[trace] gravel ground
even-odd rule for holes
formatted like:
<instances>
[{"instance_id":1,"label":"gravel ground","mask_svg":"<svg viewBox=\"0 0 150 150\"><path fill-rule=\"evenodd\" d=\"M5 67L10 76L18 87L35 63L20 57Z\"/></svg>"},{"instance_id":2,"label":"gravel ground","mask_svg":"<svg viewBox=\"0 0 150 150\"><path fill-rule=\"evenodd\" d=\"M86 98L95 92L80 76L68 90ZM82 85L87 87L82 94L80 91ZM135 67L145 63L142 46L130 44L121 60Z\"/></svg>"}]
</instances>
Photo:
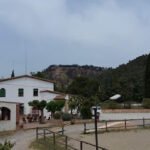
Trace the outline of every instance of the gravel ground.
<instances>
[{"instance_id":1,"label":"gravel ground","mask_svg":"<svg viewBox=\"0 0 150 150\"><path fill-rule=\"evenodd\" d=\"M99 145L110 150L150 150L150 129L134 129L136 130L124 131L113 132L99 133L98 136L98 141ZM83 126L81 127L80 125L74 125L72 126L68 126L67 131L64 133L70 137L76 138L80 140L89 142L90 143L95 144L95 135L93 134L78 134L82 132L83 132ZM94 150L96 149L90 146L84 145L83 144L83 148L86 150ZM74 142L73 140L69 142L73 145L78 148L79 148L79 142ZM82 128L82 131L81 129Z\"/></svg>"},{"instance_id":2,"label":"gravel ground","mask_svg":"<svg viewBox=\"0 0 150 150\"><path fill-rule=\"evenodd\" d=\"M138 130L131 131L113 132L100 134L98 135L98 139L99 145L108 149L109 150L150 150L150 130L146 129L142 129ZM87 141L93 143L94 143L95 135L93 134L91 135L86 135L82 136L81 140Z\"/></svg>"},{"instance_id":3,"label":"gravel ground","mask_svg":"<svg viewBox=\"0 0 150 150\"><path fill-rule=\"evenodd\" d=\"M150 150L150 129L141 129L139 130L128 131L116 132L111 132L100 134L99 135L99 145L109 149L110 150ZM4 139L12 140L16 141L16 145L14 146L13 150L29 150L29 146L32 141L35 140L35 130L21 130L11 134L1 135L0 133L0 142L6 140ZM87 141L91 143L95 144L95 138L94 134L85 134L87 135L79 134L83 132L83 124L79 125L78 123L78 125L74 125L68 126L65 127L65 134L71 137L77 138L81 140ZM119 119L127 119L144 118L150 118L150 113L102 113L101 117L107 120L116 118ZM79 143L72 143L71 141L71 144L78 145L79 147ZM90 148L86 148L86 150L90 150ZM93 126L92 124L88 126Z\"/></svg>"},{"instance_id":4,"label":"gravel ground","mask_svg":"<svg viewBox=\"0 0 150 150\"><path fill-rule=\"evenodd\" d=\"M112 132L102 133L98 135L98 141L100 146L107 148L110 150L149 150L150 148L150 139L149 141L150 133L150 129L140 129L138 130L128 131ZM35 130L27 130L25 131L19 131L13 134L4 136L0 136L0 141L4 141L6 138L12 140L16 140L16 144L13 150L29 150L29 146L32 141L35 140ZM95 135L93 134L80 134L83 130L83 126L79 125L74 125L66 127L66 129L65 134L69 136L70 137L72 137L85 141L95 144ZM83 145L83 148L87 150L93 150L93 148ZM72 141L70 143L75 146L79 147L79 143Z\"/></svg>"}]
</instances>

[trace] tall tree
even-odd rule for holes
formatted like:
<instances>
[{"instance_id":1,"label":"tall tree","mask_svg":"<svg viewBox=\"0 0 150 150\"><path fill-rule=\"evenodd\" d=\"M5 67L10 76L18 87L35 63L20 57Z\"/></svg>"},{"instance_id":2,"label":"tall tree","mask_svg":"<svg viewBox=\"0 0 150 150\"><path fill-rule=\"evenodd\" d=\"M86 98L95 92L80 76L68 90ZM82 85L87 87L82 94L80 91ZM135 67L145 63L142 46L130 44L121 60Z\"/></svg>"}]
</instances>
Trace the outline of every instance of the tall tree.
<instances>
[{"instance_id":1,"label":"tall tree","mask_svg":"<svg viewBox=\"0 0 150 150\"><path fill-rule=\"evenodd\" d=\"M83 119L87 119L91 118L91 108L95 103L95 98L93 102L93 98L89 98L81 96L75 95L77 96L72 96L69 101L68 104L71 111L71 113L72 115L72 111L75 110L76 110L77 115L78 114L80 113Z\"/></svg>"},{"instance_id":2,"label":"tall tree","mask_svg":"<svg viewBox=\"0 0 150 150\"><path fill-rule=\"evenodd\" d=\"M147 60L146 66L145 77L145 98L150 98L150 55L149 53Z\"/></svg>"},{"instance_id":3,"label":"tall tree","mask_svg":"<svg viewBox=\"0 0 150 150\"><path fill-rule=\"evenodd\" d=\"M64 107L65 103L64 101L51 101L47 103L46 109L52 113L52 118L54 114L56 111L62 111L60 110Z\"/></svg>"}]
</instances>

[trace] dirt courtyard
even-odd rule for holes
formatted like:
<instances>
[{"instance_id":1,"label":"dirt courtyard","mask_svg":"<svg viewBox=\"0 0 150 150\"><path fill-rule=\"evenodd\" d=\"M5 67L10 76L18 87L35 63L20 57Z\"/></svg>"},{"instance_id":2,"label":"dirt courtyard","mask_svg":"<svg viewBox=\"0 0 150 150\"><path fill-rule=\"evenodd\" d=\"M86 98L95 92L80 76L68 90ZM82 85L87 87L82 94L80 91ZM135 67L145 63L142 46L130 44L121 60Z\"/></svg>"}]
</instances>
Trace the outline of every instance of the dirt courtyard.
<instances>
[{"instance_id":1,"label":"dirt courtyard","mask_svg":"<svg viewBox=\"0 0 150 150\"><path fill-rule=\"evenodd\" d=\"M101 133L98 134L98 139L99 145L110 150L150 150L150 129L133 129L135 130L125 131L116 131ZM13 150L29 150L29 146L32 141L35 140L35 135L36 137L35 130L25 130L23 131L18 131L10 135L0 135L0 141L4 141L4 139L15 139L16 141L16 145L14 146ZM80 140L89 142L95 144L95 135L93 134L81 134L83 131L83 125L72 125L70 126L66 126L65 130L65 134L69 136ZM84 144L83 149L84 150L95 150L95 148L87 147ZM77 143L71 142L71 145L73 145L77 147L79 147L79 143Z\"/></svg>"},{"instance_id":2,"label":"dirt courtyard","mask_svg":"<svg viewBox=\"0 0 150 150\"><path fill-rule=\"evenodd\" d=\"M109 150L150 150L150 129L140 129L136 130L128 131L124 131L112 132L102 133L98 135L98 139L99 145L108 149ZM95 136L94 134L87 134L85 135L81 135L80 138L82 140L87 141L94 144Z\"/></svg>"}]
</instances>

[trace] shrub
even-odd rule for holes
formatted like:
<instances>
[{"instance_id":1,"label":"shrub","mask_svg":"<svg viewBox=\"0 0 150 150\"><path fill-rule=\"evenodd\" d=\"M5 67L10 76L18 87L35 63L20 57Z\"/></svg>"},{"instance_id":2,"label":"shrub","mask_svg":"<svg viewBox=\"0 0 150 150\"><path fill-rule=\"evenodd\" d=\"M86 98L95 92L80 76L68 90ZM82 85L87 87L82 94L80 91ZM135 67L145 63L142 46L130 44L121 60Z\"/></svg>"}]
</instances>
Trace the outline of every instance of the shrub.
<instances>
[{"instance_id":1,"label":"shrub","mask_svg":"<svg viewBox=\"0 0 150 150\"><path fill-rule=\"evenodd\" d=\"M144 99L142 105L143 103L143 108L150 109L150 99L146 98L148 99Z\"/></svg>"},{"instance_id":2,"label":"shrub","mask_svg":"<svg viewBox=\"0 0 150 150\"><path fill-rule=\"evenodd\" d=\"M60 113L62 112L55 112L53 116L55 120L56 119L61 119L62 114Z\"/></svg>"},{"instance_id":3,"label":"shrub","mask_svg":"<svg viewBox=\"0 0 150 150\"><path fill-rule=\"evenodd\" d=\"M126 102L125 104L124 102L124 108L127 109L131 109L131 103L130 102Z\"/></svg>"},{"instance_id":4,"label":"shrub","mask_svg":"<svg viewBox=\"0 0 150 150\"><path fill-rule=\"evenodd\" d=\"M70 121L72 119L72 115L68 113L63 113L62 118L63 121Z\"/></svg>"},{"instance_id":5,"label":"shrub","mask_svg":"<svg viewBox=\"0 0 150 150\"><path fill-rule=\"evenodd\" d=\"M15 143L11 143L11 142L6 140L3 145L1 142L0 145L0 150L10 150L14 147Z\"/></svg>"},{"instance_id":6,"label":"shrub","mask_svg":"<svg viewBox=\"0 0 150 150\"><path fill-rule=\"evenodd\" d=\"M81 112L82 119L91 119L92 115L91 110L89 107L82 107L80 112Z\"/></svg>"}]
</instances>

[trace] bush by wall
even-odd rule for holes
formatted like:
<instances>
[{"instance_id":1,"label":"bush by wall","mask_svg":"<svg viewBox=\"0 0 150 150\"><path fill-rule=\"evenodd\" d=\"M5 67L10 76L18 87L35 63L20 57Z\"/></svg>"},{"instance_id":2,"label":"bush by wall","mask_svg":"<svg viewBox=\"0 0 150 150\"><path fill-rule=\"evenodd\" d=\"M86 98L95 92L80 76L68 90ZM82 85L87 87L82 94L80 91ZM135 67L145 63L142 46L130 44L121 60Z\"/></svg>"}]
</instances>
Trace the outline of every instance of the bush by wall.
<instances>
[{"instance_id":1,"label":"bush by wall","mask_svg":"<svg viewBox=\"0 0 150 150\"><path fill-rule=\"evenodd\" d=\"M85 106L86 107L82 107L80 112L81 114L82 119L91 119L92 115L91 109L90 108Z\"/></svg>"},{"instance_id":2,"label":"bush by wall","mask_svg":"<svg viewBox=\"0 0 150 150\"><path fill-rule=\"evenodd\" d=\"M16 144L9 142L11 141L7 141L7 140L3 143L4 144L0 143L0 150L11 150L14 146Z\"/></svg>"},{"instance_id":3,"label":"bush by wall","mask_svg":"<svg viewBox=\"0 0 150 150\"><path fill-rule=\"evenodd\" d=\"M62 113L60 112L55 112L53 116L55 120L56 119L61 119L62 115Z\"/></svg>"},{"instance_id":4,"label":"bush by wall","mask_svg":"<svg viewBox=\"0 0 150 150\"><path fill-rule=\"evenodd\" d=\"M62 116L62 120L65 121L70 121L72 118L71 114L67 113L63 113Z\"/></svg>"},{"instance_id":5,"label":"bush by wall","mask_svg":"<svg viewBox=\"0 0 150 150\"><path fill-rule=\"evenodd\" d=\"M143 108L150 109L150 98L146 98L144 99L142 105L143 103Z\"/></svg>"}]
</instances>

